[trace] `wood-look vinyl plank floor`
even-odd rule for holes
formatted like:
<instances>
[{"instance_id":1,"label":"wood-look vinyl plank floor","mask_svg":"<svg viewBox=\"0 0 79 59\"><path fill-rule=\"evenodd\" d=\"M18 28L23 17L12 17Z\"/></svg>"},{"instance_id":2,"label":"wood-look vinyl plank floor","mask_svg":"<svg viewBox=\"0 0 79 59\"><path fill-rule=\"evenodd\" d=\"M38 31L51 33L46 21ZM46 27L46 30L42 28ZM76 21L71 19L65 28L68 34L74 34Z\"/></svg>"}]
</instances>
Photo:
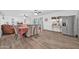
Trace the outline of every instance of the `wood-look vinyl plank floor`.
<instances>
[{"instance_id":1,"label":"wood-look vinyl plank floor","mask_svg":"<svg viewBox=\"0 0 79 59\"><path fill-rule=\"evenodd\" d=\"M78 49L79 47L79 39L77 38L64 35L61 33L46 31L44 31L40 33L39 36L35 36L28 38L21 39L15 40L14 35L6 35L2 36L2 38L0 40L0 48L3 49Z\"/></svg>"}]
</instances>

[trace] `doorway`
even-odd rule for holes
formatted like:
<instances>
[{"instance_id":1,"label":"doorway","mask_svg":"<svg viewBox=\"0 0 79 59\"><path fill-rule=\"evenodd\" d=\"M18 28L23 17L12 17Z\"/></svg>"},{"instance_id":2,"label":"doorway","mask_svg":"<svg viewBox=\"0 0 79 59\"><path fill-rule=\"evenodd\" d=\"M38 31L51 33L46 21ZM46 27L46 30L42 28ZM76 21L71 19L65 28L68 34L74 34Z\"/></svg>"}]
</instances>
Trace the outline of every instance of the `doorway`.
<instances>
[{"instance_id":1,"label":"doorway","mask_svg":"<svg viewBox=\"0 0 79 59\"><path fill-rule=\"evenodd\" d=\"M62 32L62 18L60 17L52 17L52 30L58 32Z\"/></svg>"}]
</instances>

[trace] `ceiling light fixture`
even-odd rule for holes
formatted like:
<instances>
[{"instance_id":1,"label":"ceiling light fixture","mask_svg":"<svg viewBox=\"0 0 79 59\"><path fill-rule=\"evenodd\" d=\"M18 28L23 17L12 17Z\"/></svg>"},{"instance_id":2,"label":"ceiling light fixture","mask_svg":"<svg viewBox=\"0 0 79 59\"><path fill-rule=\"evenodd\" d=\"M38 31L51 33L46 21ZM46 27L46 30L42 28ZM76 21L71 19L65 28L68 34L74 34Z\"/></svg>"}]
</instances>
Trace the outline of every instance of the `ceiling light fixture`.
<instances>
[{"instance_id":1,"label":"ceiling light fixture","mask_svg":"<svg viewBox=\"0 0 79 59\"><path fill-rule=\"evenodd\" d=\"M42 11L34 10L34 15L39 15L41 12Z\"/></svg>"}]
</instances>

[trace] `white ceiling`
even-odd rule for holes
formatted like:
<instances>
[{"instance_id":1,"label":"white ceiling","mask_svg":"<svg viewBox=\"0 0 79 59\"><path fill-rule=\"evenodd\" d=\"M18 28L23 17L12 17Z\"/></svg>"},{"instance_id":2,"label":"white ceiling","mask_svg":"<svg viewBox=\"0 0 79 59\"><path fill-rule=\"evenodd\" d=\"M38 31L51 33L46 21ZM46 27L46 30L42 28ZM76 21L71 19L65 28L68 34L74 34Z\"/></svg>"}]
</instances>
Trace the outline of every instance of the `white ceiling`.
<instances>
[{"instance_id":1,"label":"white ceiling","mask_svg":"<svg viewBox=\"0 0 79 59\"><path fill-rule=\"evenodd\" d=\"M34 16L34 10L0 10L1 13L6 16L15 16L13 17L18 16L23 16L25 14L28 16ZM62 11L67 12L65 11L70 11L72 10L38 10L42 12L38 15L43 15L51 13L53 13ZM74 10L72 11L77 11L78 10Z\"/></svg>"}]
</instances>

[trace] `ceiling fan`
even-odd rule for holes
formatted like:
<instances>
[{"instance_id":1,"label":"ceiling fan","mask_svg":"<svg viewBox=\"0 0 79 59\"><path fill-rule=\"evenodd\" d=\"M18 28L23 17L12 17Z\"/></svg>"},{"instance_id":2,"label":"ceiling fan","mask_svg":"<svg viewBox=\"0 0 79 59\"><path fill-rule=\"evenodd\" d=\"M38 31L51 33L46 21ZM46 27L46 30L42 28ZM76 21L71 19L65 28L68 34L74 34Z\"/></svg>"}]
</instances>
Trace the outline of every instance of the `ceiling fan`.
<instances>
[{"instance_id":1,"label":"ceiling fan","mask_svg":"<svg viewBox=\"0 0 79 59\"><path fill-rule=\"evenodd\" d=\"M34 15L39 15L41 12L42 14L42 12L38 10L34 10Z\"/></svg>"}]
</instances>

